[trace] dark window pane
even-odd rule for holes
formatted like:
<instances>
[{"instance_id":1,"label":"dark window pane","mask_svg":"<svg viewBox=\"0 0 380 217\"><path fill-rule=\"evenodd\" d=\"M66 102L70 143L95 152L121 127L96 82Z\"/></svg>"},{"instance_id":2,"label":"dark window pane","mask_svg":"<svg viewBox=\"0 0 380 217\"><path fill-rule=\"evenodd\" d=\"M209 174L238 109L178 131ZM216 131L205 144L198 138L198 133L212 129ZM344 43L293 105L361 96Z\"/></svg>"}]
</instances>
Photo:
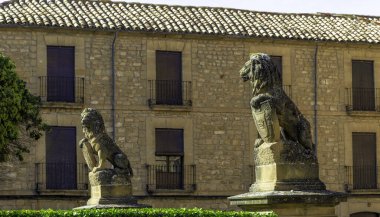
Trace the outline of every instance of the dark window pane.
<instances>
[{"instance_id":1,"label":"dark window pane","mask_svg":"<svg viewBox=\"0 0 380 217\"><path fill-rule=\"evenodd\" d=\"M370 111L375 110L375 97L373 65L373 61L352 60L352 90L353 110Z\"/></svg>"},{"instance_id":2,"label":"dark window pane","mask_svg":"<svg viewBox=\"0 0 380 217\"><path fill-rule=\"evenodd\" d=\"M157 128L155 131L156 147L156 155L183 155L184 148L183 139L183 129L173 129L161 128Z\"/></svg>"},{"instance_id":3,"label":"dark window pane","mask_svg":"<svg viewBox=\"0 0 380 217\"><path fill-rule=\"evenodd\" d=\"M273 62L277 68L281 81L282 81L282 57L280 56L270 56Z\"/></svg>"},{"instance_id":4,"label":"dark window pane","mask_svg":"<svg viewBox=\"0 0 380 217\"><path fill-rule=\"evenodd\" d=\"M51 46L47 46L47 101L70 102L74 102L75 100L75 47Z\"/></svg>"},{"instance_id":5,"label":"dark window pane","mask_svg":"<svg viewBox=\"0 0 380 217\"><path fill-rule=\"evenodd\" d=\"M52 127L46 134L46 189L76 189L77 178L76 161L76 127Z\"/></svg>"},{"instance_id":6,"label":"dark window pane","mask_svg":"<svg viewBox=\"0 0 380 217\"><path fill-rule=\"evenodd\" d=\"M182 52L160 51L156 51L156 104L179 105L183 104L182 103Z\"/></svg>"},{"instance_id":7,"label":"dark window pane","mask_svg":"<svg viewBox=\"0 0 380 217\"><path fill-rule=\"evenodd\" d=\"M377 189L376 153L376 133L352 133L352 137L353 147L352 151L353 153L353 185L354 189Z\"/></svg>"},{"instance_id":8,"label":"dark window pane","mask_svg":"<svg viewBox=\"0 0 380 217\"><path fill-rule=\"evenodd\" d=\"M379 214L370 212L361 212L359 213L355 213L350 215L350 217L379 217Z\"/></svg>"}]
</instances>

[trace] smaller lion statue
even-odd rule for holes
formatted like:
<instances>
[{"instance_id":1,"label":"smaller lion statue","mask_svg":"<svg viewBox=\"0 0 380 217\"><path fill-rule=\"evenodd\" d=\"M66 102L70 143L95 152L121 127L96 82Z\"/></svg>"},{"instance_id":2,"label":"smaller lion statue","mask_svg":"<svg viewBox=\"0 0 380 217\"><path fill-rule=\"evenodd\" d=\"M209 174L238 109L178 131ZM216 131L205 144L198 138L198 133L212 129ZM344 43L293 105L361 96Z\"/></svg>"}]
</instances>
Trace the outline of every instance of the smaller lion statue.
<instances>
[{"instance_id":1,"label":"smaller lion statue","mask_svg":"<svg viewBox=\"0 0 380 217\"><path fill-rule=\"evenodd\" d=\"M282 89L282 82L278 71L269 55L261 53L256 53L251 55L249 59L240 71L240 77L245 81L250 81L252 85L252 90L253 96L250 102L253 115L259 114L264 109L268 108L273 110L275 114L263 114L261 122L255 119L257 128L261 127L265 131L269 131L264 128L271 128L271 124L278 121L279 127L279 136L283 142L291 141L295 144L299 144L310 153L314 153L315 148L311 138L310 124L301 113L297 107ZM267 132L259 133L260 138L256 140L255 145L257 147L268 141L264 141L263 135L269 134ZM274 117L276 120L267 120Z\"/></svg>"},{"instance_id":2,"label":"smaller lion statue","mask_svg":"<svg viewBox=\"0 0 380 217\"><path fill-rule=\"evenodd\" d=\"M108 135L105 130L104 122L102 117L100 113L96 110L92 108L85 108L81 114L81 122L83 130L85 137L79 143L81 149L82 147L85 160L91 171L91 172L95 173L95 172L108 169L105 163L107 160L113 165L113 169L116 173L132 177L133 173L130 163L127 157L115 143Z\"/></svg>"}]
</instances>

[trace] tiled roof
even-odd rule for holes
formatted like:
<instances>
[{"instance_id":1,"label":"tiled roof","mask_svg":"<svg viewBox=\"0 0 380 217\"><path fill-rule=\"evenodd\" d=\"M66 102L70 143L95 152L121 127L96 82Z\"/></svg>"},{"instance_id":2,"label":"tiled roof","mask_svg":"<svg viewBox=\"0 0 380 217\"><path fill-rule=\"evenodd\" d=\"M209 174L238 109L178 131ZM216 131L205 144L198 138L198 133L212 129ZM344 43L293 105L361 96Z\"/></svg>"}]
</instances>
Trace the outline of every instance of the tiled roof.
<instances>
[{"instance_id":1,"label":"tiled roof","mask_svg":"<svg viewBox=\"0 0 380 217\"><path fill-rule=\"evenodd\" d=\"M0 4L0 27L4 26L57 27L80 29L88 29L167 33L219 35L256 38L255 37L291 39L351 42L380 43L380 17L375 17L352 15L304 14L271 13L222 8L179 6L160 5L120 2L111 2L76 0L14 0Z\"/></svg>"}]
</instances>

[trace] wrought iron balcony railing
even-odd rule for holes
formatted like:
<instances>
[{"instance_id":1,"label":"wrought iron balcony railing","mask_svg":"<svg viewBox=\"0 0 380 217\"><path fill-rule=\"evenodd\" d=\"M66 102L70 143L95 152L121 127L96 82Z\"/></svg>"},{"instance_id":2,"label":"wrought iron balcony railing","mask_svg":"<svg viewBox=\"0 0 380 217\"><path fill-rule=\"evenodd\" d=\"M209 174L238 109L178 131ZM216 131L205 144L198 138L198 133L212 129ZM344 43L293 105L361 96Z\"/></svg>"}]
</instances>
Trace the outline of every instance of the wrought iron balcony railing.
<instances>
[{"instance_id":1,"label":"wrought iron balcony railing","mask_svg":"<svg viewBox=\"0 0 380 217\"><path fill-rule=\"evenodd\" d=\"M349 111L380 111L380 89L376 88L346 88L346 92L345 96L346 100L346 110Z\"/></svg>"},{"instance_id":2,"label":"wrought iron balcony railing","mask_svg":"<svg viewBox=\"0 0 380 217\"><path fill-rule=\"evenodd\" d=\"M47 190L88 190L88 168L86 164L80 163L76 164L68 163L35 163L35 175L36 179L35 186L36 191Z\"/></svg>"},{"instance_id":3,"label":"wrought iron balcony railing","mask_svg":"<svg viewBox=\"0 0 380 217\"><path fill-rule=\"evenodd\" d=\"M147 192L150 193L154 192L158 190L182 190L187 192L191 192L195 191L196 187L196 165L175 165L171 166L163 165L146 165L147 171Z\"/></svg>"},{"instance_id":4,"label":"wrought iron balcony railing","mask_svg":"<svg viewBox=\"0 0 380 217\"><path fill-rule=\"evenodd\" d=\"M346 190L350 191L351 190L362 190L366 189L369 190L374 189L378 189L378 175L379 167L373 165L371 166L345 166L346 181L345 179Z\"/></svg>"},{"instance_id":5,"label":"wrought iron balcony railing","mask_svg":"<svg viewBox=\"0 0 380 217\"><path fill-rule=\"evenodd\" d=\"M40 95L43 102L63 102L80 103L84 103L84 78L80 77L72 77L50 76L39 76L40 82Z\"/></svg>"},{"instance_id":6,"label":"wrought iron balcony railing","mask_svg":"<svg viewBox=\"0 0 380 217\"><path fill-rule=\"evenodd\" d=\"M149 94L150 95L148 101L149 106L156 105L174 105L191 106L192 102L191 100L192 90L192 83L189 81L165 80L148 80Z\"/></svg>"}]
</instances>

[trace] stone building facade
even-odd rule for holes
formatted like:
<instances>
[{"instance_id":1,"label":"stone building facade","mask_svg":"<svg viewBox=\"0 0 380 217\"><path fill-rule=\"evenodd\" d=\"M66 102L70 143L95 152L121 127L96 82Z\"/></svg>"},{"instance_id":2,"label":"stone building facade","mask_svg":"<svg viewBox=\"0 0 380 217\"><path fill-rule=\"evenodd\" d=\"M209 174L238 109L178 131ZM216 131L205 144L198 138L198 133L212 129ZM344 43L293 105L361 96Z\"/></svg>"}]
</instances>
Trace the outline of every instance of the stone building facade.
<instances>
[{"instance_id":1,"label":"stone building facade","mask_svg":"<svg viewBox=\"0 0 380 217\"><path fill-rule=\"evenodd\" d=\"M286 20L292 37L282 36L281 26L273 26L256 35L250 33L239 35L243 30L239 23L222 23L222 27L211 22L204 32L200 24L192 24L195 32L176 30L174 23L168 24L162 28L174 26L172 31L157 30L151 31L148 25L133 29L114 28L107 24L96 26L96 22L92 20L93 27L84 28L80 26L83 20L77 18L78 26L68 24L65 16L56 12L76 5L92 4L106 11L118 4L110 2L60 1L17 0L1 4L0 9L0 51L11 58L16 64L18 74L25 80L31 92L42 97L43 102L42 115L44 121L51 126L70 128L76 144L83 137L79 117L84 107L97 108L104 117L107 130L128 156L135 173L132 181L134 194L141 203L150 204L154 207L197 207L227 210L238 208L229 205L226 197L246 192L254 181L253 160L253 145L257 135L249 106L251 91L249 85L242 82L237 73L252 52L264 52L281 59L281 69L284 88L311 124L320 164L320 177L329 190L349 193L348 201L335 208L339 216L364 216L365 212L374 214L380 212L379 177L371 177L373 186L361 185L355 168L355 147L353 137L358 133L366 133L375 137L375 171L380 162L380 127L378 94L361 96L366 99L373 97L374 109L360 109L352 96L354 60L372 64L373 72L373 90L380 86L380 37L379 17L366 17L323 15L305 15L260 13L255 15L259 22L262 16L270 21L271 17ZM64 188L48 186L52 176L59 177L56 173L51 174L47 160L53 142L46 136L30 146L31 150L23 162L14 161L0 164L0 209L68 209L83 205L88 197L86 169L80 148L76 145L74 153L76 177L74 186ZM44 78L49 77L48 47L74 47L75 99L69 102L49 99L49 82ZM180 56L181 86L180 103L159 103L157 80L159 67L158 52L175 53ZM171 181L159 178L158 160L157 129L180 129L182 138L181 163L181 175L168 169L165 175L180 177ZM189 8L176 6L139 5L120 3L126 11L118 12L121 17L125 13L145 15L143 11L162 7L163 15L180 14ZM330 23L322 32L319 25L314 32L306 26L299 32L290 28L293 21L303 22L305 18ZM191 13L212 11L215 19L220 20L217 15L238 15L245 22L244 13L250 12L230 9L190 8ZM351 22L352 26L344 25L352 35L339 36L338 25L330 21ZM54 10L49 12L27 11L40 4ZM53 19L43 13L56 13L58 18ZM66 182L65 177L61 177L57 184ZM31 12L34 23L27 19ZM197 23L197 16L188 21ZM10 12L17 9L19 15ZM160 183L171 185L164 188ZM255 17L248 17L253 23ZM111 19L117 19L106 14Z\"/></svg>"}]
</instances>

